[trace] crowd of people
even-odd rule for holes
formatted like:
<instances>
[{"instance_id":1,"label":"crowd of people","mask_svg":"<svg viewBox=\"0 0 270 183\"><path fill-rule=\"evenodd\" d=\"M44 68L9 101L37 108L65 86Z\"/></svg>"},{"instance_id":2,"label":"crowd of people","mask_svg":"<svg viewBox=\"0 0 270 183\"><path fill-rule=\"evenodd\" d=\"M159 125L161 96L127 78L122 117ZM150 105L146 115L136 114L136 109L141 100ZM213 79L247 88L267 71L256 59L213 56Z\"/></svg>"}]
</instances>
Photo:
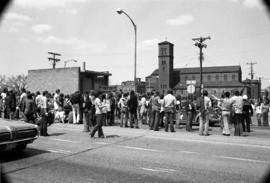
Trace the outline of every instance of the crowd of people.
<instances>
[{"instance_id":1,"label":"crowd of people","mask_svg":"<svg viewBox=\"0 0 270 183\"><path fill-rule=\"evenodd\" d=\"M70 95L65 95L58 89L52 94L47 91L32 93L23 89L19 94L11 90L5 88L1 94L0 99L0 109L1 117L11 119L22 119L29 123L38 124L41 136L48 136L47 127L54 122L78 124L83 124L83 132L90 132L90 136L94 137L96 132L98 132L98 137L104 138L102 126L106 126L115 125L115 118L120 119L120 127L124 128L128 127L133 128L139 128L139 122L143 125L148 125L150 130L158 131L160 128L164 128L165 132L175 132L175 128L179 128L182 121L183 115L187 116L185 127L187 131L192 131L192 125L196 116L199 116L199 135L209 135L209 119L212 111L220 110L222 134L226 136L231 135L232 125L234 125L234 136L242 136L244 132L250 132L251 117L255 111L258 122L258 126L269 126L268 119L269 108L270 104L267 93L261 99L254 101L248 99L246 95L242 96L239 91L235 91L232 97L230 92L226 92L219 98L215 96L208 96L208 92L204 90L201 96L195 99L194 95L189 95L185 100L179 95L175 96L170 88L165 95L161 94L157 91L153 91L143 95L138 95L133 91L126 93L104 92L90 91L83 94L77 91Z\"/></svg>"}]
</instances>

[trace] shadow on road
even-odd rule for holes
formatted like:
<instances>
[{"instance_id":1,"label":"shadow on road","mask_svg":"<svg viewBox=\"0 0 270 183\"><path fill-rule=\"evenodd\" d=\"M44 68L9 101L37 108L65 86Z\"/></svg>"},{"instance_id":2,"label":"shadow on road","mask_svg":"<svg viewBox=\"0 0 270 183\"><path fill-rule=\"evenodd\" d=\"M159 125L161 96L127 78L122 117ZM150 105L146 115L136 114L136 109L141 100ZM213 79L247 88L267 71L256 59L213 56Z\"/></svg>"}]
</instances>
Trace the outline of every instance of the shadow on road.
<instances>
[{"instance_id":1,"label":"shadow on road","mask_svg":"<svg viewBox=\"0 0 270 183\"><path fill-rule=\"evenodd\" d=\"M27 148L22 152L8 151L0 152L0 162L3 163L14 161L21 159L29 158L30 157L35 156L46 153L51 153L48 151L41 150L39 149Z\"/></svg>"},{"instance_id":2,"label":"shadow on road","mask_svg":"<svg viewBox=\"0 0 270 183\"><path fill-rule=\"evenodd\" d=\"M60 136L65 134L67 133L50 133L49 136Z\"/></svg>"},{"instance_id":3,"label":"shadow on road","mask_svg":"<svg viewBox=\"0 0 270 183\"><path fill-rule=\"evenodd\" d=\"M106 138L114 138L121 137L119 135L107 135Z\"/></svg>"}]
</instances>

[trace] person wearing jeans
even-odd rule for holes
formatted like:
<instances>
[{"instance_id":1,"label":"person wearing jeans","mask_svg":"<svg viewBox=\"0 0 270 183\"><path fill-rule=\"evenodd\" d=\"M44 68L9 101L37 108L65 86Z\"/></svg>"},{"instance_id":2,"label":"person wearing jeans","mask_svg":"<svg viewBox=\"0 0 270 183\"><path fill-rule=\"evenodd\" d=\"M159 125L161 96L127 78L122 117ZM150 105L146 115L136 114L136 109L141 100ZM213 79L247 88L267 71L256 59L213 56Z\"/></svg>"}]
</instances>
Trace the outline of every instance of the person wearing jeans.
<instances>
[{"instance_id":1,"label":"person wearing jeans","mask_svg":"<svg viewBox=\"0 0 270 183\"><path fill-rule=\"evenodd\" d=\"M164 110L166 119L165 120L165 132L168 132L168 127L170 123L170 130L171 132L175 132L174 127L174 122L173 120L175 112L176 99L174 95L173 97L173 91L170 89L169 89L166 96L164 98Z\"/></svg>"},{"instance_id":2,"label":"person wearing jeans","mask_svg":"<svg viewBox=\"0 0 270 183\"><path fill-rule=\"evenodd\" d=\"M160 114L160 101L159 92L157 91L155 91L153 99L151 100L152 112L152 119L150 125L150 130L158 131L159 126Z\"/></svg>"},{"instance_id":3,"label":"person wearing jeans","mask_svg":"<svg viewBox=\"0 0 270 183\"><path fill-rule=\"evenodd\" d=\"M208 97L208 93L205 89L203 92L203 96L199 98L199 100L198 104L200 110L199 125L199 135L203 135L207 136L209 135L208 131L209 123L209 110L211 107L212 106L210 98Z\"/></svg>"},{"instance_id":4,"label":"person wearing jeans","mask_svg":"<svg viewBox=\"0 0 270 183\"><path fill-rule=\"evenodd\" d=\"M96 119L96 124L90 134L91 138L93 138L97 130L98 132L98 137L100 138L104 138L104 135L102 127L103 126L103 122L104 118L103 120L104 115L102 113L102 109L107 107L105 106L107 105L103 105L101 101L102 97L102 95L98 95L100 96L96 97L95 102L94 101L96 112L95 111Z\"/></svg>"}]
</instances>

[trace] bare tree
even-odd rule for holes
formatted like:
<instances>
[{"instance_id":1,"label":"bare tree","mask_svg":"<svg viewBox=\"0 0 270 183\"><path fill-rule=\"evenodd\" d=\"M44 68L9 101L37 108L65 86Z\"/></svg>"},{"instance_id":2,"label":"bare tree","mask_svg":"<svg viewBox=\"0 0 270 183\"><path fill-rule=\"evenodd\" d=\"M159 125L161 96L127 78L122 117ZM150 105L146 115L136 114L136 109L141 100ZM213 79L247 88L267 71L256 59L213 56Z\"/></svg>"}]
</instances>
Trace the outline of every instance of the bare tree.
<instances>
[{"instance_id":1,"label":"bare tree","mask_svg":"<svg viewBox=\"0 0 270 183\"><path fill-rule=\"evenodd\" d=\"M0 90L4 90L2 89L7 88L7 79L5 75L0 75Z\"/></svg>"},{"instance_id":2,"label":"bare tree","mask_svg":"<svg viewBox=\"0 0 270 183\"><path fill-rule=\"evenodd\" d=\"M13 90L18 92L23 88L25 88L27 83L26 84L27 76L22 74L21 75L13 76L8 77L7 80L7 84L8 88L12 89Z\"/></svg>"}]
</instances>

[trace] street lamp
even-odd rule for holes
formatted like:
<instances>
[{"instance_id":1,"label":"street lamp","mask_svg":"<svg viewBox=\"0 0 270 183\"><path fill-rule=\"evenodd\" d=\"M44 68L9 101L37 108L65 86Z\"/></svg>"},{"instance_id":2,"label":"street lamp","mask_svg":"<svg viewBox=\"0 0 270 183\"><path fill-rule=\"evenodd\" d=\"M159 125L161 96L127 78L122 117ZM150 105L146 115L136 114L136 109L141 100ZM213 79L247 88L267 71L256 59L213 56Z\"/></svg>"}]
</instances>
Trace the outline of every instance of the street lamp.
<instances>
[{"instance_id":1,"label":"street lamp","mask_svg":"<svg viewBox=\"0 0 270 183\"><path fill-rule=\"evenodd\" d=\"M78 62L78 61L74 59L72 59L64 61L64 68L66 68L66 64L69 62Z\"/></svg>"},{"instance_id":2,"label":"street lamp","mask_svg":"<svg viewBox=\"0 0 270 183\"><path fill-rule=\"evenodd\" d=\"M136 25L129 15L123 10L119 8L118 7L117 12L118 14L122 14L122 13L126 15L130 20L134 28L135 34L135 45L134 60L134 81L135 93L136 91L136 77L137 79L136 75L136 71L137 59L137 27Z\"/></svg>"}]
</instances>

